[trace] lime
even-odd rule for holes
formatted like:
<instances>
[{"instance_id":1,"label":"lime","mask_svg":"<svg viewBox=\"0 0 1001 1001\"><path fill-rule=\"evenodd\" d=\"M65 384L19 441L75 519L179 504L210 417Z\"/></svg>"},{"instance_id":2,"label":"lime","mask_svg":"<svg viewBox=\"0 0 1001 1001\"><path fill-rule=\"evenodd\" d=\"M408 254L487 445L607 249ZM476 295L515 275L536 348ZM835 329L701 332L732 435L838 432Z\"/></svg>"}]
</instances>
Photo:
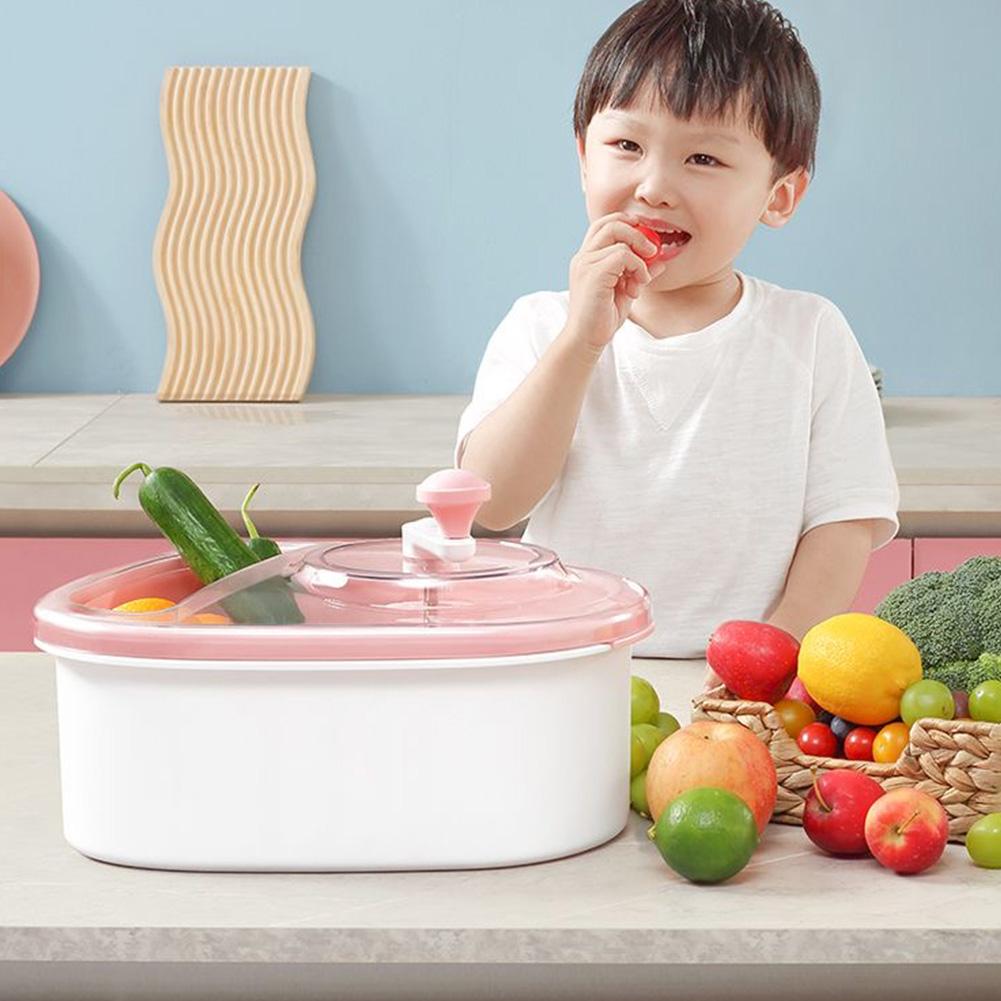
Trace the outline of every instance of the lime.
<instances>
[{"instance_id":1,"label":"lime","mask_svg":"<svg viewBox=\"0 0 1001 1001\"><path fill-rule=\"evenodd\" d=\"M976 865L987 868L1001 869L1001 813L992 813L981 818L972 825L966 835L966 847L970 857Z\"/></svg>"},{"instance_id":2,"label":"lime","mask_svg":"<svg viewBox=\"0 0 1001 1001\"><path fill-rule=\"evenodd\" d=\"M649 818L650 815L646 797L646 771L644 770L632 778L630 786L630 807L642 816Z\"/></svg>"},{"instance_id":3,"label":"lime","mask_svg":"<svg viewBox=\"0 0 1001 1001\"><path fill-rule=\"evenodd\" d=\"M732 792L714 787L698 787L685 792L670 802L653 828L653 838L666 863L682 876L696 883L715 883L723 881L738 873L752 857L759 839L754 816L744 801Z\"/></svg>"},{"instance_id":4,"label":"lime","mask_svg":"<svg viewBox=\"0 0 1001 1001\"><path fill-rule=\"evenodd\" d=\"M670 735L680 729L680 723L672 714L665 712L659 712L652 724L663 732L665 737Z\"/></svg>"},{"instance_id":5,"label":"lime","mask_svg":"<svg viewBox=\"0 0 1001 1001\"><path fill-rule=\"evenodd\" d=\"M631 724L652 723L657 718L660 708L659 698L653 686L644 678L637 676L631 676Z\"/></svg>"}]
</instances>

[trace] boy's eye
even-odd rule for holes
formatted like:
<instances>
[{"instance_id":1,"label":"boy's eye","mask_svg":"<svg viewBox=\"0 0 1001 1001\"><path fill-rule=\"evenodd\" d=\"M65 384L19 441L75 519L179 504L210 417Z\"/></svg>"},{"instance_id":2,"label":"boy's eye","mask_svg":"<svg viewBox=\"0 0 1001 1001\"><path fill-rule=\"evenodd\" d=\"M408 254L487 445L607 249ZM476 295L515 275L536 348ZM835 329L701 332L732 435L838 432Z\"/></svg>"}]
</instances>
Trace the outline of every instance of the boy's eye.
<instances>
[{"instance_id":1,"label":"boy's eye","mask_svg":"<svg viewBox=\"0 0 1001 1001\"><path fill-rule=\"evenodd\" d=\"M616 141L614 145L621 151L626 152L633 152L638 151L639 147L636 143L630 140L621 139ZM719 161L714 157L708 154L692 154L691 159L701 158L704 161L711 161L711 163L700 162L696 165L705 166L721 165ZM627 146L633 148L624 148Z\"/></svg>"}]
</instances>

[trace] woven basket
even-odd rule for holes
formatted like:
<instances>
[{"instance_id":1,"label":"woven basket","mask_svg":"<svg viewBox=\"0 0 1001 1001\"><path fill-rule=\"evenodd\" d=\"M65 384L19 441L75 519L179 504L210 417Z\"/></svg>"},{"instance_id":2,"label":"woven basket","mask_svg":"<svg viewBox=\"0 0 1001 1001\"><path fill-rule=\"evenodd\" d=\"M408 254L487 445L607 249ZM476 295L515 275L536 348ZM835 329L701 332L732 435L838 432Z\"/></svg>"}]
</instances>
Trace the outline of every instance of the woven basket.
<instances>
[{"instance_id":1,"label":"woven basket","mask_svg":"<svg viewBox=\"0 0 1001 1001\"><path fill-rule=\"evenodd\" d=\"M813 784L813 771L853 768L873 778L887 791L901 787L915 787L939 800L948 815L950 841L963 843L966 832L983 815L1001 811L1001 724L963 720L920 719L911 727L909 743L896 763L882 763L805 755L786 732L772 704L740 700L721 685L694 698L692 719L739 723L754 732L767 746L777 769L778 795L772 821L801 826L805 797Z\"/></svg>"}]
</instances>

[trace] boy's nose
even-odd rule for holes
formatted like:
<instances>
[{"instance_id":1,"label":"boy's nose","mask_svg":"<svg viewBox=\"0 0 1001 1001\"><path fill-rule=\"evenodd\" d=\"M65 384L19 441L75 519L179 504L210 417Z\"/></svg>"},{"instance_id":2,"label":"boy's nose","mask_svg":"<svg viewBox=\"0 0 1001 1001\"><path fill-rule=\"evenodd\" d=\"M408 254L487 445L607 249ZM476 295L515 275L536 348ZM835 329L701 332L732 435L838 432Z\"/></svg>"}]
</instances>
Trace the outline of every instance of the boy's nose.
<instances>
[{"instance_id":1,"label":"boy's nose","mask_svg":"<svg viewBox=\"0 0 1001 1001\"><path fill-rule=\"evenodd\" d=\"M664 206L674 206L679 202L676 184L662 173L649 175L638 183L636 190L637 199L651 205Z\"/></svg>"}]
</instances>

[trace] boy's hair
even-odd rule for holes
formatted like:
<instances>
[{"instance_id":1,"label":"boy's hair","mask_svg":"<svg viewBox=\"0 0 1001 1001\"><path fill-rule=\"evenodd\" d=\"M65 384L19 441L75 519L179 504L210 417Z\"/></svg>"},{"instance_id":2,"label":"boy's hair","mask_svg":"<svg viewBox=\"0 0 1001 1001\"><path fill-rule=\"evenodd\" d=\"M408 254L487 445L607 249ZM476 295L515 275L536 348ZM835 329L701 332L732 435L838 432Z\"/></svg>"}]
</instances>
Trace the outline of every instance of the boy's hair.
<instances>
[{"instance_id":1,"label":"boy's hair","mask_svg":"<svg viewBox=\"0 0 1001 1001\"><path fill-rule=\"evenodd\" d=\"M693 114L712 120L733 121L739 112L748 115L748 126L773 157L772 182L802 166L813 176L821 101L817 77L795 28L765 0L642 0L622 13L603 34L588 56L576 94L573 118L575 134L583 140L592 117L607 107L627 107L648 76L662 103L674 116L688 122Z\"/></svg>"}]
</instances>

